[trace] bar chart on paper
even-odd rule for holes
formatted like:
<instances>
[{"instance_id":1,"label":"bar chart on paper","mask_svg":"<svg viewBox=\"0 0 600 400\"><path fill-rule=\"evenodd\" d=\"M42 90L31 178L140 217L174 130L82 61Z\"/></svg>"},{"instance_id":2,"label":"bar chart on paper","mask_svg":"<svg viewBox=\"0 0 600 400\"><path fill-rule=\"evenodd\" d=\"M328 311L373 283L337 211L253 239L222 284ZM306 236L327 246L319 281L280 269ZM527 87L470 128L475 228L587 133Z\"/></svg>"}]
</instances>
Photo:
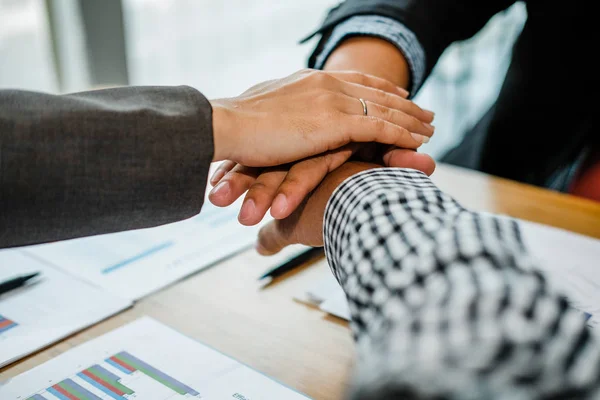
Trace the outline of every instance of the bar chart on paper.
<instances>
[{"instance_id":1,"label":"bar chart on paper","mask_svg":"<svg viewBox=\"0 0 600 400\"><path fill-rule=\"evenodd\" d=\"M15 322L7 318L0 314L0 335L2 335L2 333L7 331L19 325Z\"/></svg>"},{"instance_id":2,"label":"bar chart on paper","mask_svg":"<svg viewBox=\"0 0 600 400\"><path fill-rule=\"evenodd\" d=\"M175 400L181 398L200 397L200 393L164 372L138 358L126 351L122 351L104 360L101 364L95 364L31 396L27 400L48 400L56 398L63 400L91 400L108 399L123 400L133 397L142 399L151 397L155 399Z\"/></svg>"},{"instance_id":3,"label":"bar chart on paper","mask_svg":"<svg viewBox=\"0 0 600 400\"><path fill-rule=\"evenodd\" d=\"M152 319L145 317L83 344L54 358L49 361L10 380L0 388L0 400L129 400L134 399L155 400L206 399L268 399L307 400L307 397L280 384L252 369L202 344L191 339Z\"/></svg>"},{"instance_id":4,"label":"bar chart on paper","mask_svg":"<svg viewBox=\"0 0 600 400\"><path fill-rule=\"evenodd\" d=\"M0 250L0 281L25 274L36 272L41 275L22 287L0 296L0 367L10 363L73 333L108 317L130 306L131 302L69 275L28 256L18 249Z\"/></svg>"},{"instance_id":5,"label":"bar chart on paper","mask_svg":"<svg viewBox=\"0 0 600 400\"><path fill-rule=\"evenodd\" d=\"M102 288L118 296L132 300L136 300L249 247L253 244L260 226L252 227L241 226L237 220L239 204L226 208L218 208L206 201L200 215L184 221L153 228L99 236L36 246L25 250L29 255L52 265Z\"/></svg>"}]
</instances>

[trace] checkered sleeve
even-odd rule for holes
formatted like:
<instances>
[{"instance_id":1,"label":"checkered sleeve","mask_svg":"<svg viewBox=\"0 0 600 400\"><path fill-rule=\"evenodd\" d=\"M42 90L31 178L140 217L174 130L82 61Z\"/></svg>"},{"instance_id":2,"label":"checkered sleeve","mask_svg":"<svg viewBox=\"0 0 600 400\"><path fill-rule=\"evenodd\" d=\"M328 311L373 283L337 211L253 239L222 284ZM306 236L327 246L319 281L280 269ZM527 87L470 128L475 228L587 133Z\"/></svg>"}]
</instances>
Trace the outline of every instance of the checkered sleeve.
<instances>
[{"instance_id":1,"label":"checkered sleeve","mask_svg":"<svg viewBox=\"0 0 600 400\"><path fill-rule=\"evenodd\" d=\"M327 59L331 54L345 39L355 36L369 36L383 39L395 45L404 56L409 66L411 77L411 86L409 91L415 94L422 84L425 76L425 71L426 67L424 50L414 33L401 23L390 18L376 15L362 15L352 17L336 26L325 43L323 48L317 57L315 63L315 68L319 69L323 68Z\"/></svg>"},{"instance_id":2,"label":"checkered sleeve","mask_svg":"<svg viewBox=\"0 0 600 400\"><path fill-rule=\"evenodd\" d=\"M523 244L518 225L514 220L469 211L435 186L426 175L414 170L384 168L362 172L348 179L337 188L327 206L324 227L326 253L333 272L346 293L352 317L351 325L358 347L359 360L352 395L353 399L539 399L600 398L600 348L589 330L581 313L571 307L533 263Z\"/></svg>"}]
</instances>

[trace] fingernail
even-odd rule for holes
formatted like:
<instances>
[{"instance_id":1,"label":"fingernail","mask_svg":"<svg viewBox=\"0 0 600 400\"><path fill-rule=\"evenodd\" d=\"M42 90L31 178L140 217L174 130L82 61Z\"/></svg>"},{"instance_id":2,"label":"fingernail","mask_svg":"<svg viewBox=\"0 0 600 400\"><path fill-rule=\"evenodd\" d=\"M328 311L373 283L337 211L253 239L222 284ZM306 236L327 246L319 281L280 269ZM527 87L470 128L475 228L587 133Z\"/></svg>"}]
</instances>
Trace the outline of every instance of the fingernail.
<instances>
[{"instance_id":1,"label":"fingernail","mask_svg":"<svg viewBox=\"0 0 600 400\"><path fill-rule=\"evenodd\" d=\"M415 133L411 133L413 139L420 143L428 143L430 139L429 137Z\"/></svg>"},{"instance_id":2,"label":"fingernail","mask_svg":"<svg viewBox=\"0 0 600 400\"><path fill-rule=\"evenodd\" d=\"M431 111L427 110L422 110L432 119L433 119L435 115L435 113Z\"/></svg>"},{"instance_id":3,"label":"fingernail","mask_svg":"<svg viewBox=\"0 0 600 400\"><path fill-rule=\"evenodd\" d=\"M435 131L435 126L432 125L428 123L424 123L424 124L427 128L433 132Z\"/></svg>"},{"instance_id":4,"label":"fingernail","mask_svg":"<svg viewBox=\"0 0 600 400\"><path fill-rule=\"evenodd\" d=\"M222 179L225 174L225 172L223 169L219 168L220 169L217 169L211 178L210 182L214 185L215 184Z\"/></svg>"},{"instance_id":5,"label":"fingernail","mask_svg":"<svg viewBox=\"0 0 600 400\"><path fill-rule=\"evenodd\" d=\"M408 97L410 94L407 90L401 87L397 86L397 87L400 92L404 97Z\"/></svg>"},{"instance_id":6,"label":"fingernail","mask_svg":"<svg viewBox=\"0 0 600 400\"><path fill-rule=\"evenodd\" d=\"M286 196L282 193L281 193L276 196L276 197L272 205L272 208L277 215L281 215L284 214L288 207L288 204Z\"/></svg>"},{"instance_id":7,"label":"fingernail","mask_svg":"<svg viewBox=\"0 0 600 400\"><path fill-rule=\"evenodd\" d=\"M254 201L250 199L244 202L240 211L239 218L240 221L245 221L251 218L253 215L256 209Z\"/></svg>"},{"instance_id":8,"label":"fingernail","mask_svg":"<svg viewBox=\"0 0 600 400\"><path fill-rule=\"evenodd\" d=\"M219 196L219 197L227 195L230 191L230 186L228 181L223 181L225 182L221 182L211 190L210 195L213 196Z\"/></svg>"}]
</instances>

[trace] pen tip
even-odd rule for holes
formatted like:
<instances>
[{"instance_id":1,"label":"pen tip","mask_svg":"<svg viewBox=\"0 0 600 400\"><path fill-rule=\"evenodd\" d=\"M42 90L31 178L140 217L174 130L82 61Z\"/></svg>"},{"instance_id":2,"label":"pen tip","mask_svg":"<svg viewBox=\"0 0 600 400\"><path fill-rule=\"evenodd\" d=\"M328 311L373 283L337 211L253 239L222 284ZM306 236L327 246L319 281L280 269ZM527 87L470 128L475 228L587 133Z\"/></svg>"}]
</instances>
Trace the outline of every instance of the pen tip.
<instances>
[{"instance_id":1,"label":"pen tip","mask_svg":"<svg viewBox=\"0 0 600 400\"><path fill-rule=\"evenodd\" d=\"M259 281L260 287L263 288L269 285L273 280L274 279L270 276L264 276L260 277L258 281Z\"/></svg>"},{"instance_id":2,"label":"pen tip","mask_svg":"<svg viewBox=\"0 0 600 400\"><path fill-rule=\"evenodd\" d=\"M40 275L40 272L33 272L35 273L28 274L24 276L24 279L29 280L34 278Z\"/></svg>"}]
</instances>

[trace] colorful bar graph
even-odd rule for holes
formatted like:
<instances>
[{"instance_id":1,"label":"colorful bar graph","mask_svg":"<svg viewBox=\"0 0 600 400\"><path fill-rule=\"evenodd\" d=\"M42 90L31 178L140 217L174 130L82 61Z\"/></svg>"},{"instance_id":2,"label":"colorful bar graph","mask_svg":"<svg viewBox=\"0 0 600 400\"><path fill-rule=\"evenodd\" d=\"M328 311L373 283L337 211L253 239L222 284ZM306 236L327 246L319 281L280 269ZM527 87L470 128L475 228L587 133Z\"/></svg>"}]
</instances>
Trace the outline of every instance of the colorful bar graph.
<instances>
[{"instance_id":1,"label":"colorful bar graph","mask_svg":"<svg viewBox=\"0 0 600 400\"><path fill-rule=\"evenodd\" d=\"M135 392L127 387L123 385L119 382L120 378L114 374L106 375L104 371L107 371L100 366L96 365L81 372L84 375L90 378L97 383L112 391L115 395L122 396L126 394L132 394Z\"/></svg>"},{"instance_id":2,"label":"colorful bar graph","mask_svg":"<svg viewBox=\"0 0 600 400\"><path fill-rule=\"evenodd\" d=\"M107 363L124 373L129 375L130 374L135 371L125 364L122 364L122 362L113 356L105 360Z\"/></svg>"},{"instance_id":3,"label":"colorful bar graph","mask_svg":"<svg viewBox=\"0 0 600 400\"><path fill-rule=\"evenodd\" d=\"M70 395L57 385L55 385L47 389L48 392L59 399L60 400L77 400L77 398Z\"/></svg>"},{"instance_id":4,"label":"colorful bar graph","mask_svg":"<svg viewBox=\"0 0 600 400\"><path fill-rule=\"evenodd\" d=\"M137 370L176 392L182 395L188 394L196 396L200 394L191 388L159 370L155 368L125 351L122 351L111 358L119 361L121 365L129 369Z\"/></svg>"},{"instance_id":5,"label":"colorful bar graph","mask_svg":"<svg viewBox=\"0 0 600 400\"><path fill-rule=\"evenodd\" d=\"M19 325L15 322L11 320L4 317L5 316L0 315L0 334L13 328L17 326Z\"/></svg>"},{"instance_id":6,"label":"colorful bar graph","mask_svg":"<svg viewBox=\"0 0 600 400\"><path fill-rule=\"evenodd\" d=\"M113 386L101 379L96 377L92 374L86 371L79 373L76 375L97 389L101 391L112 398L116 400L127 400L121 395L125 393L120 391Z\"/></svg>"},{"instance_id":7,"label":"colorful bar graph","mask_svg":"<svg viewBox=\"0 0 600 400\"><path fill-rule=\"evenodd\" d=\"M75 382L71 379L67 379L62 382L58 385L70 394L70 395L75 396L79 400L102 400L102 399Z\"/></svg>"},{"instance_id":8,"label":"colorful bar graph","mask_svg":"<svg viewBox=\"0 0 600 400\"><path fill-rule=\"evenodd\" d=\"M174 242L165 242L149 249L141 253L119 262L115 264L105 268L101 271L103 275L104 274L108 274L139 260L174 245Z\"/></svg>"},{"instance_id":9,"label":"colorful bar graph","mask_svg":"<svg viewBox=\"0 0 600 400\"><path fill-rule=\"evenodd\" d=\"M195 396L200 394L196 391L127 352L123 351L104 360L110 367L96 364L76 374L76 379L68 378L46 389L48 393L60 400L101 400L106 397L101 398L80 384L81 380L115 400L126 400L136 392L120 382L123 375L131 375L137 371L181 395L189 394ZM26 400L48 400L44 396L36 394ZM138 382L142 375L136 375L132 382ZM123 373L121 377L116 374Z\"/></svg>"},{"instance_id":10,"label":"colorful bar graph","mask_svg":"<svg viewBox=\"0 0 600 400\"><path fill-rule=\"evenodd\" d=\"M34 394L34 395L28 398L27 400L48 400L47 398L39 394Z\"/></svg>"}]
</instances>

